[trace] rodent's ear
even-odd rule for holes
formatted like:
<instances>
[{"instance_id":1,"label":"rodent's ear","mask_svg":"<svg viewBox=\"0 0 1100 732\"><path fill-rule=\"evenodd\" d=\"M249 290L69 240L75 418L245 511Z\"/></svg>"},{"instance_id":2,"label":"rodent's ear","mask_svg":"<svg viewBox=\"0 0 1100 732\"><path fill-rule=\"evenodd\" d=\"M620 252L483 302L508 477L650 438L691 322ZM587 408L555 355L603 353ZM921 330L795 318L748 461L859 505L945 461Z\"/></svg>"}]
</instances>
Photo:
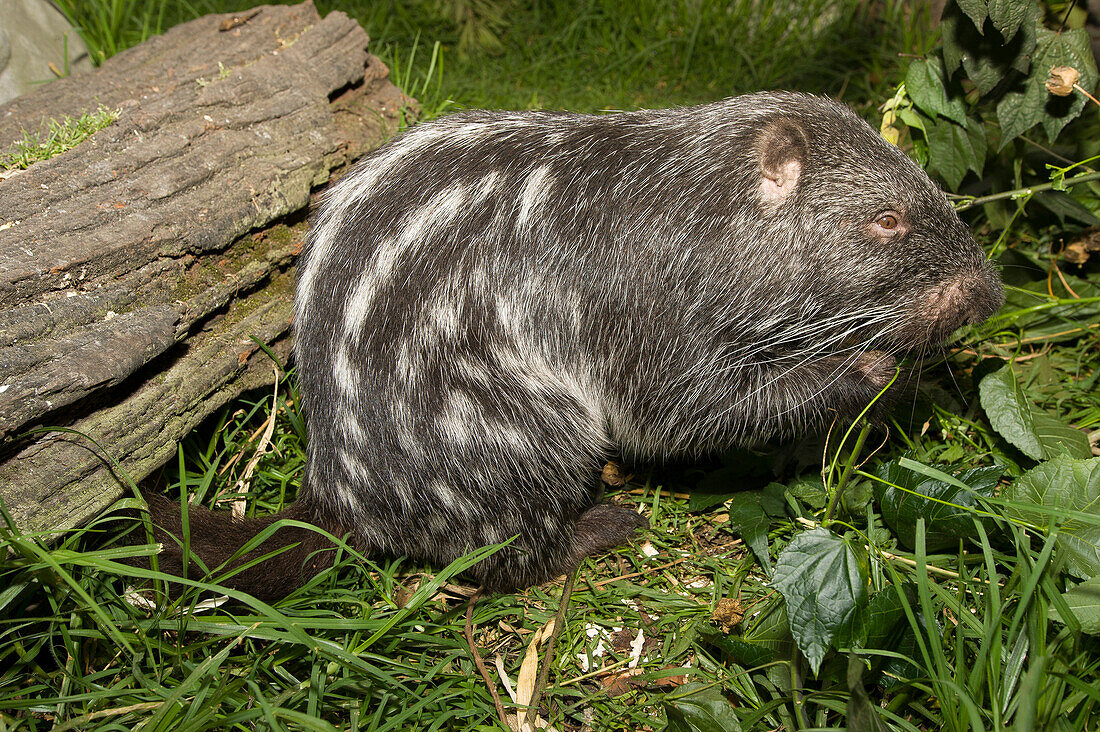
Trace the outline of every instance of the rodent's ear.
<instances>
[{"instance_id":1,"label":"rodent's ear","mask_svg":"<svg viewBox=\"0 0 1100 732\"><path fill-rule=\"evenodd\" d=\"M760 192L762 203L768 206L777 206L787 199L796 188L808 150L808 144L804 130L794 121L788 118L781 117L773 120L760 133L757 146L761 173Z\"/></svg>"}]
</instances>

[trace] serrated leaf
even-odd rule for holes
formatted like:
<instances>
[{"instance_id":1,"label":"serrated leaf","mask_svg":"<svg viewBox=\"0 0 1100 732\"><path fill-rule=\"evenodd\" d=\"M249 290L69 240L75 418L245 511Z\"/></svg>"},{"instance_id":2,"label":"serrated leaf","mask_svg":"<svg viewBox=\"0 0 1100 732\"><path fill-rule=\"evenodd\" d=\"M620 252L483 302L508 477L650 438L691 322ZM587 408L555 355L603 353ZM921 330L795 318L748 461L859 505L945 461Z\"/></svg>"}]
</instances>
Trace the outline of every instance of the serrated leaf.
<instances>
[{"instance_id":1,"label":"serrated leaf","mask_svg":"<svg viewBox=\"0 0 1100 732\"><path fill-rule=\"evenodd\" d=\"M1027 16L1027 6L1033 3L1028 0L1024 2L1020 0L989 0L987 7L988 16L993 25L1001 35L1007 43L1011 41Z\"/></svg>"},{"instance_id":2,"label":"serrated leaf","mask_svg":"<svg viewBox=\"0 0 1100 732\"><path fill-rule=\"evenodd\" d=\"M1072 29L1057 33L1041 27L1037 29L1037 45L1029 70L1020 90L1007 93L997 105L997 117L1002 129L1001 148L1016 137L1041 124L1052 142L1062 128L1080 114L1086 103L1085 96L1077 92L1066 97L1058 97L1048 93L1045 84L1051 68L1058 66L1073 66L1080 74L1079 85L1088 91L1096 87L1098 76L1087 32L1082 29Z\"/></svg>"},{"instance_id":3,"label":"serrated leaf","mask_svg":"<svg viewBox=\"0 0 1100 732\"><path fill-rule=\"evenodd\" d=\"M815 510L820 510L826 506L828 499L828 494L820 478L814 477L797 480L787 487L787 492Z\"/></svg>"},{"instance_id":4,"label":"serrated leaf","mask_svg":"<svg viewBox=\"0 0 1100 732\"><path fill-rule=\"evenodd\" d=\"M665 732L740 732L741 726L732 706L719 689L710 684L699 682L693 682L679 686L675 693L664 701L668 723Z\"/></svg>"},{"instance_id":5,"label":"serrated leaf","mask_svg":"<svg viewBox=\"0 0 1100 732\"><path fill-rule=\"evenodd\" d=\"M1042 76L1043 86L1052 67L1071 66L1081 74L1077 86L1090 91L1096 88L1098 77L1096 63L1091 48L1090 38L1086 29L1068 29L1059 33L1043 30L1043 34L1049 42L1037 50L1033 63L1038 75ZM1063 97L1048 95L1045 106L1046 114L1041 122L1049 140L1053 142L1064 127L1081 113L1088 101L1083 94L1076 92L1069 96Z\"/></svg>"},{"instance_id":6,"label":"serrated leaf","mask_svg":"<svg viewBox=\"0 0 1100 732\"><path fill-rule=\"evenodd\" d=\"M957 189L967 171L971 170L980 175L985 160L986 150L986 140L979 124L970 120L970 127L963 127L947 120L938 119L930 122L927 126L927 136L929 147L931 169L940 174L950 188Z\"/></svg>"},{"instance_id":7,"label":"serrated leaf","mask_svg":"<svg viewBox=\"0 0 1100 732\"><path fill-rule=\"evenodd\" d=\"M760 505L768 515L774 518L780 518L786 516L786 509L787 505L785 497L786 488L783 484L775 482L771 482L762 489Z\"/></svg>"},{"instance_id":8,"label":"serrated leaf","mask_svg":"<svg viewBox=\"0 0 1100 732\"><path fill-rule=\"evenodd\" d=\"M1100 576L1096 576L1089 579L1061 595L1079 623L1083 631L1092 635L1100 635ZM1065 623L1065 619L1061 617L1055 605L1051 607L1051 615L1060 622Z\"/></svg>"},{"instance_id":9,"label":"serrated leaf","mask_svg":"<svg viewBox=\"0 0 1100 732\"><path fill-rule=\"evenodd\" d=\"M961 50L961 63L968 77L983 96L994 90L1011 71L1027 74L1031 56L1036 47L1037 31L1041 28L1039 8L1033 3L1027 3L1024 9L1025 16L1011 40L1004 39L999 32L989 32L982 36L969 24L957 23L952 30L956 34L951 43ZM944 37L946 64L948 38Z\"/></svg>"},{"instance_id":10,"label":"serrated leaf","mask_svg":"<svg viewBox=\"0 0 1100 732\"><path fill-rule=\"evenodd\" d=\"M762 505L761 491L737 493L728 501L729 525L731 530L740 536L769 575L772 569L768 548L768 531L771 520Z\"/></svg>"},{"instance_id":11,"label":"serrated leaf","mask_svg":"<svg viewBox=\"0 0 1100 732\"><path fill-rule=\"evenodd\" d=\"M971 24L960 22L960 15L949 7L948 11L944 15L941 22L941 37L943 58L946 72L949 77L953 76L961 66L963 56L967 53L963 43L969 35L974 35L978 33ZM959 28L968 24L970 28Z\"/></svg>"},{"instance_id":12,"label":"serrated leaf","mask_svg":"<svg viewBox=\"0 0 1100 732\"><path fill-rule=\"evenodd\" d=\"M958 0L958 6L974 24L976 30L981 31L988 13L986 0Z\"/></svg>"},{"instance_id":13,"label":"serrated leaf","mask_svg":"<svg viewBox=\"0 0 1100 732\"><path fill-rule=\"evenodd\" d=\"M868 576L854 551L845 540L820 527L802 533L795 537L779 556L771 585L784 596L793 637L816 675L823 658L838 630L849 621L857 606L866 601Z\"/></svg>"},{"instance_id":14,"label":"serrated leaf","mask_svg":"<svg viewBox=\"0 0 1100 732\"><path fill-rule=\"evenodd\" d=\"M876 483L876 491L883 519L893 530L901 543L911 550L915 545L915 526L918 518L924 518L926 526L926 546L928 551L934 552L957 547L959 539L978 536L974 522L979 497L993 495L1004 469L997 467L982 467L965 471L956 476L956 480L967 487L923 475L903 467L896 460L881 466L877 473L887 483ZM935 466L939 470L951 476L951 466Z\"/></svg>"},{"instance_id":15,"label":"serrated leaf","mask_svg":"<svg viewBox=\"0 0 1100 732\"><path fill-rule=\"evenodd\" d=\"M1048 460L1057 455L1065 454L1071 457L1086 458L1091 456L1091 449L1087 436L1031 404L1016 379L1010 363L997 371L986 376L981 380L979 388L980 400L993 428L1010 443L1034 460Z\"/></svg>"},{"instance_id":16,"label":"serrated leaf","mask_svg":"<svg viewBox=\"0 0 1100 732\"><path fill-rule=\"evenodd\" d=\"M966 124L965 106L962 97L949 95L945 85L945 72L942 60L934 56L929 58L916 60L909 65L905 82L907 93L917 107L929 115L939 115L962 125Z\"/></svg>"},{"instance_id":17,"label":"serrated leaf","mask_svg":"<svg viewBox=\"0 0 1100 732\"><path fill-rule=\"evenodd\" d=\"M1055 525L1061 525L1056 541L1057 551L1067 560L1067 570L1077 577L1087 579L1100 574L1100 457L1082 460L1063 455L1059 455L1035 467L1016 480L1004 493L1003 497L1012 503L1005 508L1008 515L1048 530ZM1028 511L1028 504L1084 514L1092 518L1076 517L1064 518L1055 511Z\"/></svg>"}]
</instances>

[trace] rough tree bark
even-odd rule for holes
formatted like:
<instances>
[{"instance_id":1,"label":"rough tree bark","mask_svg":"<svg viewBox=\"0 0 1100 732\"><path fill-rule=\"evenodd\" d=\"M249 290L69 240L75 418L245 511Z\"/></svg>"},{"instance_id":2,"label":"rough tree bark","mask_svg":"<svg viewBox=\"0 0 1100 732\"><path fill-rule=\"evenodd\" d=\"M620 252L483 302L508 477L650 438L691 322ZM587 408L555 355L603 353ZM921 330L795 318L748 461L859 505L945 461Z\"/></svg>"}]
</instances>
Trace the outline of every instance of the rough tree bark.
<instances>
[{"instance_id":1,"label":"rough tree bark","mask_svg":"<svg viewBox=\"0 0 1100 732\"><path fill-rule=\"evenodd\" d=\"M111 59L96 71L57 81L0 107L0 147L53 119L106 107L119 110L118 120L72 150L0 182L0 497L20 530L52 533L84 523L124 494L122 471L138 482L167 461L181 436L242 391L273 380L273 364L251 338L270 344L282 358L288 354L294 262L301 245L310 197L333 173L395 132L400 114L411 103L388 80L387 68L367 52L368 38L356 22L335 11L322 20L309 2L294 6L267 6L237 15L208 16L177 27ZM61 425L76 430L97 442L70 433L28 434L35 427Z\"/></svg>"}]
</instances>

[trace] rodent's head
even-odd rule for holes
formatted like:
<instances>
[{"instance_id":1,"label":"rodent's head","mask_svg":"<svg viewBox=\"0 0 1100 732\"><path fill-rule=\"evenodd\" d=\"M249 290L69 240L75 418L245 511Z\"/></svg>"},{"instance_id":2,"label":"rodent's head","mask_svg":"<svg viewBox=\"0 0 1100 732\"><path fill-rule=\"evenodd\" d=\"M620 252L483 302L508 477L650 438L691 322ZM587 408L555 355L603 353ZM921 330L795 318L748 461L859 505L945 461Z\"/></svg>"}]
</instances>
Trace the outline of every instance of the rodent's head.
<instances>
[{"instance_id":1,"label":"rodent's head","mask_svg":"<svg viewBox=\"0 0 1100 732\"><path fill-rule=\"evenodd\" d=\"M794 289L809 300L807 311L818 310L817 317L833 317L837 327L850 329L846 342L864 341L891 351L922 349L942 342L960 326L987 320L1003 303L1001 279L941 191L923 170L846 107L826 99L797 94L767 95L774 111L757 120L755 153L758 170L757 201L766 224L781 229L795 278ZM852 330L859 313L867 316L857 330Z\"/></svg>"}]
</instances>

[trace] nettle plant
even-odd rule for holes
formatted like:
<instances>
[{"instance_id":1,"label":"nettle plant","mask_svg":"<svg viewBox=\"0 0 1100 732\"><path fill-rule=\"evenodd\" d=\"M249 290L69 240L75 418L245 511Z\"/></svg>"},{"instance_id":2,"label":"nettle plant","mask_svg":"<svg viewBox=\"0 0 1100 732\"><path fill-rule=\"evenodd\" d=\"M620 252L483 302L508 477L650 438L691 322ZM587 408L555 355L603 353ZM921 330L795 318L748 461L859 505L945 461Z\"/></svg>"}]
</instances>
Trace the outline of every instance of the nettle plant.
<instances>
[{"instance_id":1,"label":"nettle plant","mask_svg":"<svg viewBox=\"0 0 1100 732\"><path fill-rule=\"evenodd\" d=\"M1013 188L1011 197L1032 197L1061 218L1069 217L1090 224L1100 223L1095 216L1097 193L1075 192L1080 201L1061 193L1077 184L1093 182L1096 178L1065 175L1090 161L1073 157L1088 150L1086 145L1061 143L1056 151L1048 148L1085 109L1099 78L1085 25L1087 12L1073 3L1040 3L1033 0L953 0L944 7L941 23L941 46L909 65L904 82L893 99L884 104L883 136L910 149L914 157L943 180L951 191L960 191L969 171L975 175L969 188L981 194L993 188ZM1064 167L1051 166L1054 183L1036 191L1024 188L1027 157L1036 153L1047 163L1063 160ZM1000 200L985 195L975 201ZM1046 139L1040 142L1039 127Z\"/></svg>"}]
</instances>

